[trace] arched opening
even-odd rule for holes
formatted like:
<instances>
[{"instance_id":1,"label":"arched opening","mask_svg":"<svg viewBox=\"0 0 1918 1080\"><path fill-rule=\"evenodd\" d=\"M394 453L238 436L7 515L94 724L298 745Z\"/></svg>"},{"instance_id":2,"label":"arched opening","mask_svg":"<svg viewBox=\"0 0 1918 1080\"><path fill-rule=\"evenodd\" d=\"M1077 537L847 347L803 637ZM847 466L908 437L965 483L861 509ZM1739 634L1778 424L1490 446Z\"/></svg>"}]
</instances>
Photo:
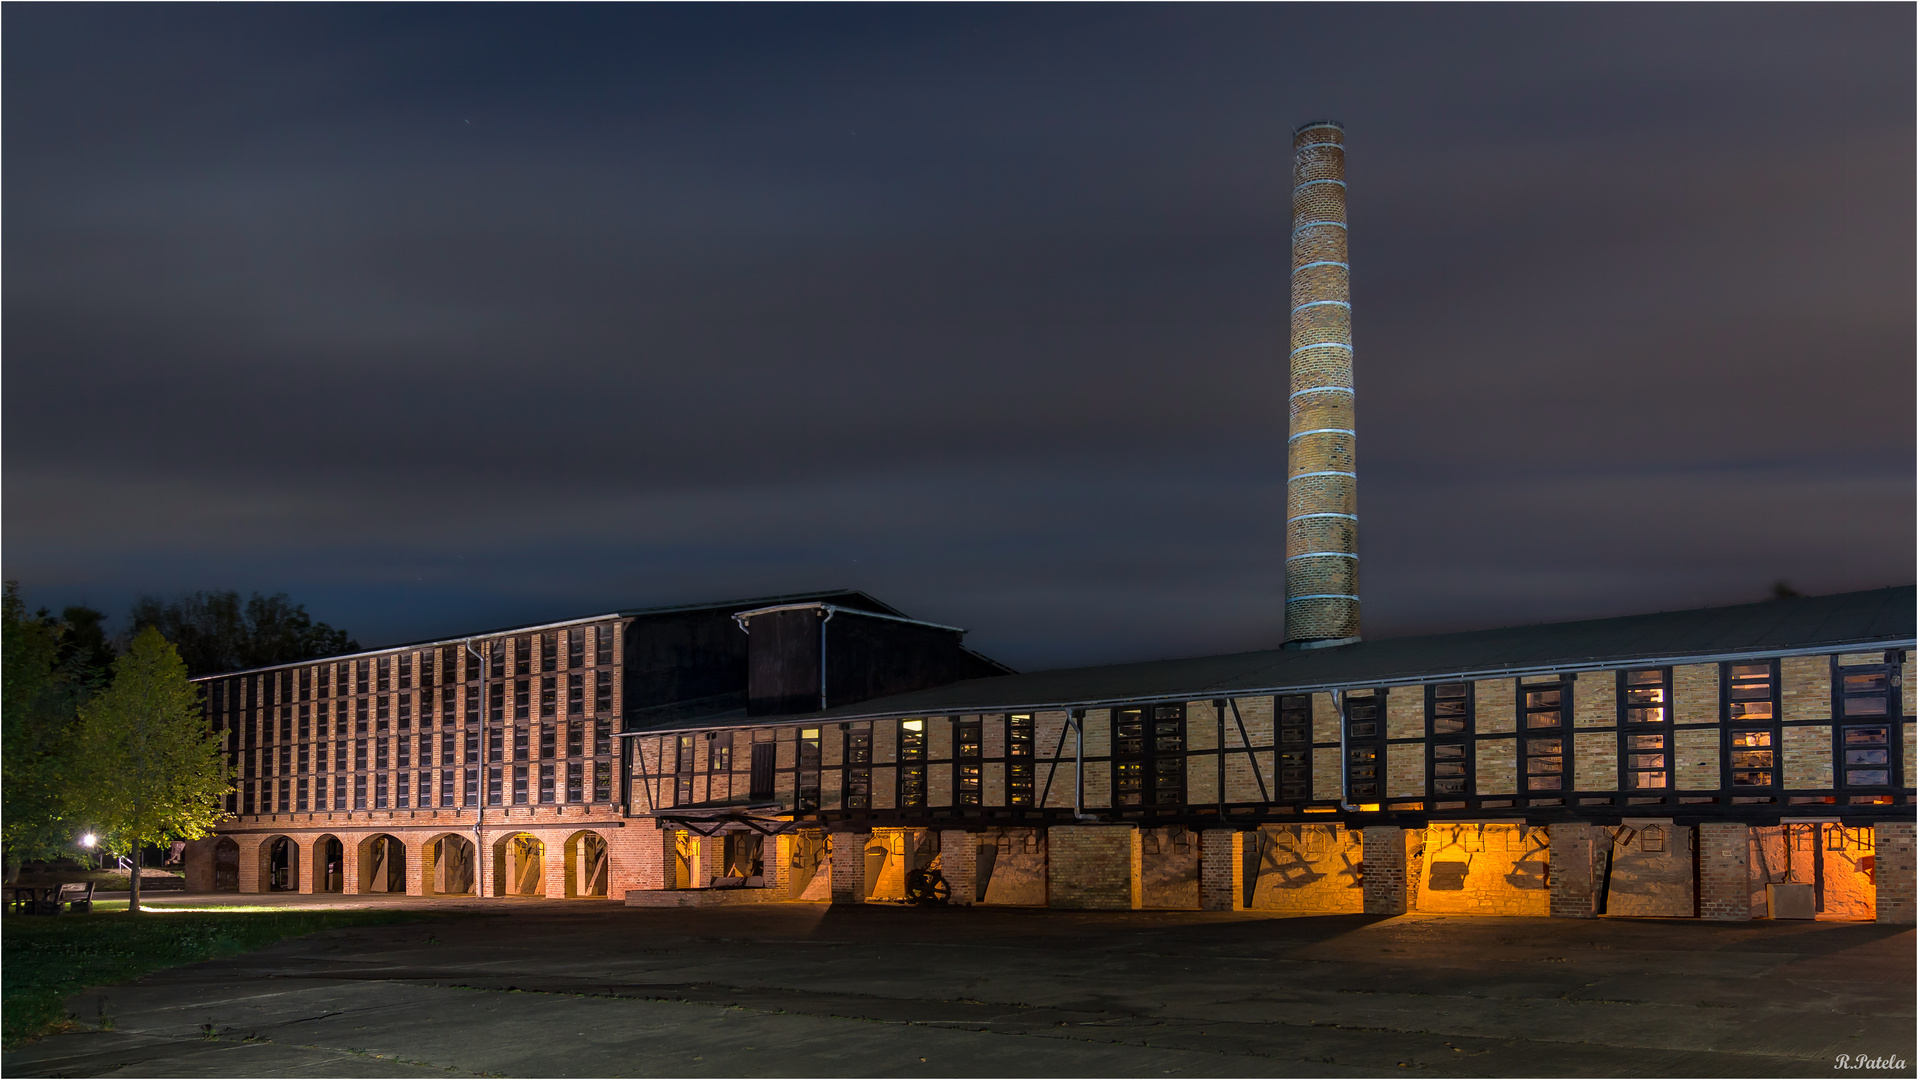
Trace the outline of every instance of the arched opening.
<instances>
[{"instance_id":1,"label":"arched opening","mask_svg":"<svg viewBox=\"0 0 1918 1080\"><path fill-rule=\"evenodd\" d=\"M494 849L494 894L498 896L544 896L544 845L537 837L526 833L515 833L496 841Z\"/></svg>"},{"instance_id":2,"label":"arched opening","mask_svg":"<svg viewBox=\"0 0 1918 1080\"><path fill-rule=\"evenodd\" d=\"M609 869L606 840L593 831L582 831L572 835L565 843L564 854L567 869L566 892L567 897L607 897Z\"/></svg>"},{"instance_id":3,"label":"arched opening","mask_svg":"<svg viewBox=\"0 0 1918 1080\"><path fill-rule=\"evenodd\" d=\"M222 836L213 845L214 882L213 887L215 892L239 892L239 880L240 850L238 843L231 838Z\"/></svg>"},{"instance_id":4,"label":"arched opening","mask_svg":"<svg viewBox=\"0 0 1918 1080\"><path fill-rule=\"evenodd\" d=\"M404 845L396 838L387 834L378 834L363 841L360 850L360 888L362 893L380 893L403 894L405 890L405 864Z\"/></svg>"},{"instance_id":5,"label":"arched opening","mask_svg":"<svg viewBox=\"0 0 1918 1080\"><path fill-rule=\"evenodd\" d=\"M327 834L315 841L313 854L314 878L314 891L321 893L340 893L344 891L344 858L343 843L336 837Z\"/></svg>"},{"instance_id":6,"label":"arched opening","mask_svg":"<svg viewBox=\"0 0 1918 1080\"><path fill-rule=\"evenodd\" d=\"M475 891L474 871L475 867L474 848L470 839L455 833L448 833L430 840L423 851L426 864L423 886L424 892L429 895L473 895Z\"/></svg>"},{"instance_id":7,"label":"arched opening","mask_svg":"<svg viewBox=\"0 0 1918 1080\"><path fill-rule=\"evenodd\" d=\"M271 836L261 844L259 892L277 892L298 891L298 847L290 838L285 836Z\"/></svg>"}]
</instances>

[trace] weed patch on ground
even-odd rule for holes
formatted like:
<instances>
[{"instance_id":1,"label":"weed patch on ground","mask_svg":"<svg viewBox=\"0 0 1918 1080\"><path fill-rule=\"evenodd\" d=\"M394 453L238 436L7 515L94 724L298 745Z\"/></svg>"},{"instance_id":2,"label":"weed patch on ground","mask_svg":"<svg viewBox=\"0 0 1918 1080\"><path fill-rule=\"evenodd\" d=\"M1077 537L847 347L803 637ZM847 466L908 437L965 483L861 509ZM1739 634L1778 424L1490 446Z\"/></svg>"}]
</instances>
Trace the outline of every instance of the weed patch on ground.
<instances>
[{"instance_id":1,"label":"weed patch on ground","mask_svg":"<svg viewBox=\"0 0 1918 1080\"><path fill-rule=\"evenodd\" d=\"M10 915L0 925L0 963L4 963L4 989L0 991L0 1039L8 1050L30 1039L72 1026L76 1022L65 1013L64 999L88 987L126 981L156 971L252 951L284 939L341 927L398 923L440 917L428 912L388 910L307 911L279 909L172 911L154 908L136 916L110 911L53 917Z\"/></svg>"}]
</instances>

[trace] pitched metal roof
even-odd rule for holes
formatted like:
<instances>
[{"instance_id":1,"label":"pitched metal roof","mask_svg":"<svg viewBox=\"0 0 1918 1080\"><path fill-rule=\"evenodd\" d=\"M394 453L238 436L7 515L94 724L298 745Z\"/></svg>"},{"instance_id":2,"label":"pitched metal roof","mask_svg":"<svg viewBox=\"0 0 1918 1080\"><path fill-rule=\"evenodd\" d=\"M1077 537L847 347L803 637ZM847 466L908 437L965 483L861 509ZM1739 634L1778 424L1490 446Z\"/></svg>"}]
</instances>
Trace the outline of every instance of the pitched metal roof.
<instances>
[{"instance_id":1,"label":"pitched metal roof","mask_svg":"<svg viewBox=\"0 0 1918 1080\"><path fill-rule=\"evenodd\" d=\"M802 716L746 718L735 714L674 723L672 729L788 723L865 717L1005 711L1143 700L1194 700L1248 693L1588 669L1756 654L1836 652L1871 646L1912 646L1918 632L1913 585L1710 608L1362 642L1333 648L1264 651L990 677L868 701Z\"/></svg>"}]
</instances>

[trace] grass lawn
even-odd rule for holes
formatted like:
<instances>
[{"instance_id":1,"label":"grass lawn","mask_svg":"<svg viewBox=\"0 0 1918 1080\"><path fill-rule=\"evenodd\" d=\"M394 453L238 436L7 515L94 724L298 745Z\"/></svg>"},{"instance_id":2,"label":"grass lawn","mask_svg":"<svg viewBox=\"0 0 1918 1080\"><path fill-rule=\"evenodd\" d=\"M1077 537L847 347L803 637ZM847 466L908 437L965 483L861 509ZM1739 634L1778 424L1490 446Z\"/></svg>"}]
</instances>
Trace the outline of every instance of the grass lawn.
<instances>
[{"instance_id":1,"label":"grass lawn","mask_svg":"<svg viewBox=\"0 0 1918 1080\"><path fill-rule=\"evenodd\" d=\"M0 993L0 1025L5 1048L70 1026L63 999L86 988L130 980L150 972L255 950L283 939L339 927L402 922L439 917L427 912L384 910L309 911L279 909L170 911L157 908L129 918L123 902L97 904L94 913L53 917L9 915L0 924L0 959L6 975Z\"/></svg>"}]
</instances>

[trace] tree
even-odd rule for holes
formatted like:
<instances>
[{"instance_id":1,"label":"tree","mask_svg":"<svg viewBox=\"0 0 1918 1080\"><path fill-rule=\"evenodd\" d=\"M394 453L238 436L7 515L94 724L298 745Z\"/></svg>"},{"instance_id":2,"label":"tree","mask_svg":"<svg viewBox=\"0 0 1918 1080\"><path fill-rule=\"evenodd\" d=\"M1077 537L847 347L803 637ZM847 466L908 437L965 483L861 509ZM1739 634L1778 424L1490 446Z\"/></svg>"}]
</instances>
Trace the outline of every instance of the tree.
<instances>
[{"instance_id":1,"label":"tree","mask_svg":"<svg viewBox=\"0 0 1918 1080\"><path fill-rule=\"evenodd\" d=\"M265 596L255 593L243 602L236 591L193 593L168 602L149 596L140 597L129 614L132 632L151 625L176 646L193 676L316 659L356 651L361 647L346 632L314 620L284 593Z\"/></svg>"},{"instance_id":2,"label":"tree","mask_svg":"<svg viewBox=\"0 0 1918 1080\"><path fill-rule=\"evenodd\" d=\"M135 634L126 653L114 662L111 683L81 706L65 779L65 799L74 817L95 829L111 853L136 853L129 912L140 910L139 853L146 845L205 836L224 815L224 798L231 789L230 774L217 735L206 723L199 702L200 694L176 648L150 625Z\"/></svg>"},{"instance_id":3,"label":"tree","mask_svg":"<svg viewBox=\"0 0 1918 1080\"><path fill-rule=\"evenodd\" d=\"M12 884L25 860L56 856L71 848L74 837L61 796L61 777L74 722L76 699L86 691L60 663L66 628L44 611L28 616L14 581L5 582L3 608L4 638L0 642L0 668L5 669L0 691L0 729L0 817L4 817L5 879Z\"/></svg>"}]
</instances>

